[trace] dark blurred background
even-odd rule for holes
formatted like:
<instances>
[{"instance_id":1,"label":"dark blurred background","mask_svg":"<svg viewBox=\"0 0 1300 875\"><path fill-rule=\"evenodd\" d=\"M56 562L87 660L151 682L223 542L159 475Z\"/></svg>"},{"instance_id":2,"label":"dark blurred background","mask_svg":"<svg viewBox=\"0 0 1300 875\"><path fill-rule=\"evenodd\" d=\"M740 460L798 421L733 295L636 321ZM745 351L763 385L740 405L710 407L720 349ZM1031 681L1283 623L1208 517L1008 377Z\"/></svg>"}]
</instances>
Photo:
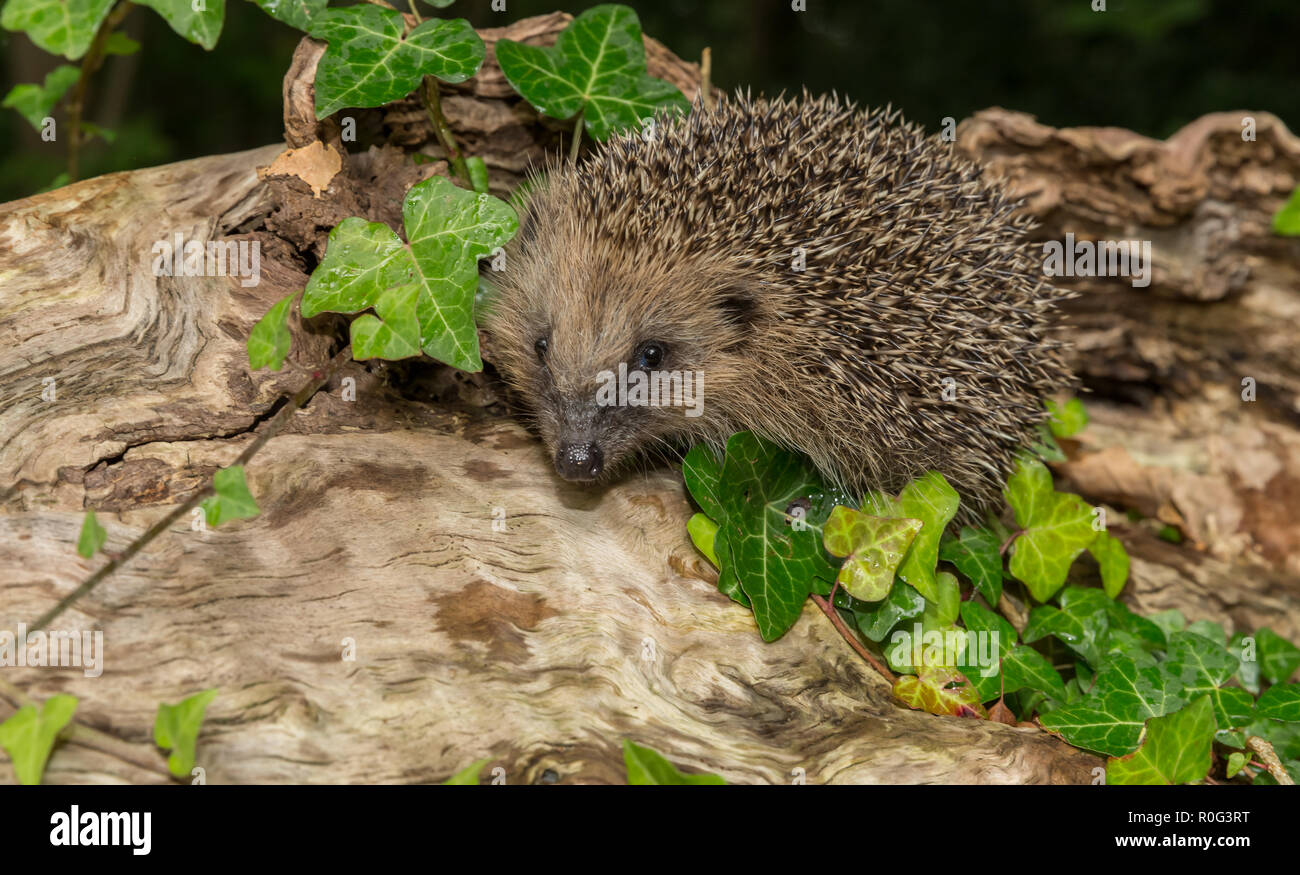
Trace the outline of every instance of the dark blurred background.
<instances>
[{"instance_id":1,"label":"dark blurred background","mask_svg":"<svg viewBox=\"0 0 1300 875\"><path fill-rule=\"evenodd\" d=\"M698 61L703 47L712 46L715 85L775 92L784 89L836 90L867 104L891 103L933 131L945 115L959 119L992 104L1029 112L1050 125L1114 125L1162 138L1206 112L1235 109L1269 110L1295 128L1300 119L1300 5L1296 0L1108 0L1106 12L1092 12L1090 0L806 0L807 12L791 12L788 0L630 0L646 30L685 59ZM89 96L87 119L118 132L114 144L91 143L83 159L83 176L256 147L282 139L280 83L300 34L270 18L248 0L228 0L224 30L212 53L184 41L152 9L137 7L127 18L126 31L144 45L135 56L109 58ZM65 164L63 143L43 143L16 111L0 110L0 202L34 193L54 180ZM596 3L571 0L507 0L508 12L492 12L490 0L459 0L444 10L421 6L426 16L465 17L480 28L558 9L576 14ZM19 82L37 82L63 59L44 54L22 35L0 31L4 74L0 95Z\"/></svg>"}]
</instances>

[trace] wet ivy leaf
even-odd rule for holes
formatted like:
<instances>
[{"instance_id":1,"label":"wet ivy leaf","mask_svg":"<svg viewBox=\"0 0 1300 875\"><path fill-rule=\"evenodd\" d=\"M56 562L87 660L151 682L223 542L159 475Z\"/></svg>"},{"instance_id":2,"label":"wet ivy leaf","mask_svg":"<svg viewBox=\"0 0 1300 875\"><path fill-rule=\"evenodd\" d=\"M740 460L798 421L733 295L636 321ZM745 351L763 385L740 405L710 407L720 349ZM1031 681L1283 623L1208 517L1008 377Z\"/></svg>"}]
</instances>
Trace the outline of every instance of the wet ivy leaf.
<instances>
[{"instance_id":1,"label":"wet ivy leaf","mask_svg":"<svg viewBox=\"0 0 1300 875\"><path fill-rule=\"evenodd\" d=\"M8 753L19 783L25 785L39 785L45 767L59 734L70 721L77 707L78 700L74 695L58 694L47 699L39 709L34 705L27 705L20 708L0 726L0 746Z\"/></svg>"},{"instance_id":2,"label":"wet ivy leaf","mask_svg":"<svg viewBox=\"0 0 1300 875\"><path fill-rule=\"evenodd\" d=\"M87 510L85 514L77 545L77 553L86 559L90 559L104 544L106 537L106 530L97 520L93 510Z\"/></svg>"},{"instance_id":3,"label":"wet ivy leaf","mask_svg":"<svg viewBox=\"0 0 1300 875\"><path fill-rule=\"evenodd\" d=\"M1300 722L1300 684L1290 683L1275 685L1265 692L1255 704L1255 711L1261 717L1270 718L1288 722Z\"/></svg>"},{"instance_id":4,"label":"wet ivy leaf","mask_svg":"<svg viewBox=\"0 0 1300 875\"><path fill-rule=\"evenodd\" d=\"M904 554L921 528L921 521L914 519L895 519L870 516L846 506L836 506L825 523L823 538L825 548L831 555L846 559L837 576L840 586L856 599L869 602L882 600L889 592Z\"/></svg>"},{"instance_id":5,"label":"wet ivy leaf","mask_svg":"<svg viewBox=\"0 0 1300 875\"><path fill-rule=\"evenodd\" d=\"M762 637L769 642L784 634L797 620L809 595L833 580L837 570L828 560L822 546L822 525L839 497L821 478L809 460L747 432L739 432L728 439L718 491L722 512L720 539L725 537L739 584L750 601ZM721 547L715 544L720 556L727 562Z\"/></svg>"},{"instance_id":6,"label":"wet ivy leaf","mask_svg":"<svg viewBox=\"0 0 1300 875\"><path fill-rule=\"evenodd\" d=\"M1143 727L1149 718L1163 716L1182 706L1184 702L1177 682L1155 665L1140 668L1132 658L1121 656L1113 659L1097 676L1092 692L1080 701L1041 715L1040 722L1046 729L1058 733L1071 744L1111 756L1122 756L1137 748Z\"/></svg>"},{"instance_id":7,"label":"wet ivy leaf","mask_svg":"<svg viewBox=\"0 0 1300 875\"><path fill-rule=\"evenodd\" d=\"M714 549L714 541L719 527L717 523L701 512L692 516L687 525L688 531L694 545L715 568L721 567Z\"/></svg>"},{"instance_id":8,"label":"wet ivy leaf","mask_svg":"<svg viewBox=\"0 0 1300 875\"><path fill-rule=\"evenodd\" d=\"M154 727L154 742L162 749L171 751L168 761L168 769L176 778L190 777L195 764L196 744L207 706L217 694L217 689L209 689L184 699L175 705L159 704Z\"/></svg>"},{"instance_id":9,"label":"wet ivy leaf","mask_svg":"<svg viewBox=\"0 0 1300 875\"><path fill-rule=\"evenodd\" d=\"M554 47L536 47L508 40L497 41L495 51L501 69L515 90L542 114L558 119L570 119L582 112L584 126L593 139L603 141L616 129L635 128L662 108L674 108L686 113L690 104L674 85L647 75L641 27L636 12L625 6L605 3L582 12L558 36Z\"/></svg>"},{"instance_id":10,"label":"wet ivy leaf","mask_svg":"<svg viewBox=\"0 0 1300 875\"><path fill-rule=\"evenodd\" d=\"M201 505L207 525L215 527L230 520L243 519L256 517L261 511L248 489L245 479L243 465L233 465L216 472L213 479L215 494L204 500Z\"/></svg>"},{"instance_id":11,"label":"wet ivy leaf","mask_svg":"<svg viewBox=\"0 0 1300 875\"><path fill-rule=\"evenodd\" d=\"M1100 532L1087 549L1098 562L1104 590L1109 597L1117 598L1128 578L1130 559L1125 549L1119 540L1105 532Z\"/></svg>"},{"instance_id":12,"label":"wet ivy leaf","mask_svg":"<svg viewBox=\"0 0 1300 875\"><path fill-rule=\"evenodd\" d=\"M627 784L632 785L724 785L726 781L716 774L685 774L678 770L661 755L651 749L637 745L625 739L623 743L624 759L627 772Z\"/></svg>"},{"instance_id":13,"label":"wet ivy leaf","mask_svg":"<svg viewBox=\"0 0 1300 875\"><path fill-rule=\"evenodd\" d=\"M325 256L307 284L300 310L305 319L326 311L353 313L370 307L377 311L352 320L353 358L401 358L421 352L466 371L482 370L473 308L478 284L477 261L508 241L519 227L513 208L495 197L462 190L444 177L436 176L412 186L406 196L403 213L408 246L388 226L354 217L346 219L331 231Z\"/></svg>"},{"instance_id":14,"label":"wet ivy leaf","mask_svg":"<svg viewBox=\"0 0 1300 875\"><path fill-rule=\"evenodd\" d=\"M475 762L458 772L450 778L443 782L443 785L478 785L480 780L480 773L484 766L491 762L491 758L484 758Z\"/></svg>"},{"instance_id":15,"label":"wet ivy leaf","mask_svg":"<svg viewBox=\"0 0 1300 875\"><path fill-rule=\"evenodd\" d=\"M1016 520L1023 531L1015 540L1009 567L1010 573L1026 584L1034 598L1041 602L1050 598L1064 584L1069 568L1079 554L1093 542L1097 534L1093 529L1091 508L1077 495L1055 492L1050 473L1041 462L1022 455L1004 493L1014 511Z\"/></svg>"},{"instance_id":16,"label":"wet ivy leaf","mask_svg":"<svg viewBox=\"0 0 1300 875\"><path fill-rule=\"evenodd\" d=\"M930 602L940 602L942 597L936 576L939 546L945 528L955 514L960 501L958 495L939 472L931 471L907 484L896 499L878 492L869 493L860 506L864 513L875 516L921 520L922 528L915 537L898 570L898 576L914 587Z\"/></svg>"},{"instance_id":17,"label":"wet ivy leaf","mask_svg":"<svg viewBox=\"0 0 1300 875\"><path fill-rule=\"evenodd\" d=\"M114 0L7 0L0 15L0 24L5 30L25 32L31 41L46 52L63 56L70 60L76 60L86 53L100 25L113 5Z\"/></svg>"},{"instance_id":18,"label":"wet ivy leaf","mask_svg":"<svg viewBox=\"0 0 1300 875\"><path fill-rule=\"evenodd\" d=\"M16 85L6 96L1 105L5 108L13 108L28 121L35 130L40 131L45 118L49 117L55 105L77 81L80 75L79 68L65 64L56 68L45 76L42 85L30 84Z\"/></svg>"},{"instance_id":19,"label":"wet ivy leaf","mask_svg":"<svg viewBox=\"0 0 1300 875\"><path fill-rule=\"evenodd\" d=\"M1258 653L1260 674L1272 684L1287 682L1300 665L1300 649L1267 627L1262 627L1254 636Z\"/></svg>"},{"instance_id":20,"label":"wet ivy leaf","mask_svg":"<svg viewBox=\"0 0 1300 875\"><path fill-rule=\"evenodd\" d=\"M1237 678L1243 688L1253 694L1258 695L1260 690L1260 668L1258 660L1258 649L1251 638L1252 645L1247 646L1246 637L1243 633L1235 633L1229 643L1229 650L1239 659L1239 667Z\"/></svg>"},{"instance_id":21,"label":"wet ivy leaf","mask_svg":"<svg viewBox=\"0 0 1300 875\"><path fill-rule=\"evenodd\" d=\"M981 703L976 689L962 673L954 668L938 666L923 666L918 675L901 674L895 681L892 692L896 699L911 708L937 715L986 717L987 713Z\"/></svg>"},{"instance_id":22,"label":"wet ivy leaf","mask_svg":"<svg viewBox=\"0 0 1300 875\"><path fill-rule=\"evenodd\" d=\"M1287 236L1295 236L1300 235L1300 187L1297 187L1283 206L1274 216L1272 226L1274 233Z\"/></svg>"},{"instance_id":23,"label":"wet ivy leaf","mask_svg":"<svg viewBox=\"0 0 1300 875\"><path fill-rule=\"evenodd\" d=\"M991 529L965 526L961 530L959 536L941 544L939 558L951 562L970 580L976 591L991 605L997 605L1001 597L1003 580L1003 569L1000 549L1002 541Z\"/></svg>"},{"instance_id":24,"label":"wet ivy leaf","mask_svg":"<svg viewBox=\"0 0 1300 875\"><path fill-rule=\"evenodd\" d=\"M1175 785L1201 781L1208 773L1212 764L1212 747L1215 729L1213 710L1208 697L1200 697L1178 711L1150 720L1142 747L1132 754L1109 760L1106 769L1107 785Z\"/></svg>"},{"instance_id":25,"label":"wet ivy leaf","mask_svg":"<svg viewBox=\"0 0 1300 875\"><path fill-rule=\"evenodd\" d=\"M1049 426L1053 436L1059 438L1066 438L1071 437L1083 429L1088 423L1089 417L1081 401L1076 398L1070 398L1062 405L1058 405L1054 400L1048 400L1046 404L1050 414Z\"/></svg>"},{"instance_id":26,"label":"wet ivy leaf","mask_svg":"<svg viewBox=\"0 0 1300 875\"><path fill-rule=\"evenodd\" d=\"M1190 699L1204 694L1211 704L1218 728L1226 730L1250 723L1254 703L1251 695L1241 688L1224 686L1238 670L1239 661L1224 646L1202 636L1183 631L1170 634L1167 657L1161 664L1161 669L1177 680L1183 691L1184 697Z\"/></svg>"},{"instance_id":27,"label":"wet ivy leaf","mask_svg":"<svg viewBox=\"0 0 1300 875\"><path fill-rule=\"evenodd\" d=\"M248 354L250 370L257 370L263 367L268 367L273 371L281 370L291 345L291 336L287 325L292 303L298 292L294 292L275 303L251 330L246 346Z\"/></svg>"},{"instance_id":28,"label":"wet ivy leaf","mask_svg":"<svg viewBox=\"0 0 1300 875\"><path fill-rule=\"evenodd\" d=\"M863 603L854 606L852 612L859 631L871 641L878 642L883 641L900 621L921 616L926 606L925 598L909 585L898 581L893 586L885 599L875 604Z\"/></svg>"},{"instance_id":29,"label":"wet ivy leaf","mask_svg":"<svg viewBox=\"0 0 1300 875\"><path fill-rule=\"evenodd\" d=\"M214 48L219 38L224 22L225 0L206 0L201 4L195 4L193 0L136 0L141 5L151 7L163 17L175 33L209 51Z\"/></svg>"},{"instance_id":30,"label":"wet ivy leaf","mask_svg":"<svg viewBox=\"0 0 1300 875\"><path fill-rule=\"evenodd\" d=\"M467 20L427 19L403 38L403 18L397 10L370 4L360 4L341 8L326 9L313 19L309 34L330 44L318 64L315 81L316 115L321 119L345 107L376 107L403 98L417 88L425 74L450 83L464 82L477 72L485 56L484 44Z\"/></svg>"},{"instance_id":31,"label":"wet ivy leaf","mask_svg":"<svg viewBox=\"0 0 1300 875\"><path fill-rule=\"evenodd\" d=\"M1066 694L1063 680L1047 659L1031 648L1018 643L1015 629L1005 619L976 602L968 601L961 604L961 617L968 631L977 634L968 640L966 658L960 669L976 688L982 702L995 700L1001 695L1027 689L1045 692L1063 701ZM997 651L979 642L990 641L996 632ZM991 664L1000 667L986 675L986 666Z\"/></svg>"},{"instance_id":32,"label":"wet ivy leaf","mask_svg":"<svg viewBox=\"0 0 1300 875\"><path fill-rule=\"evenodd\" d=\"M328 0L251 0L270 16L303 32L310 32L313 23L326 8Z\"/></svg>"}]
</instances>

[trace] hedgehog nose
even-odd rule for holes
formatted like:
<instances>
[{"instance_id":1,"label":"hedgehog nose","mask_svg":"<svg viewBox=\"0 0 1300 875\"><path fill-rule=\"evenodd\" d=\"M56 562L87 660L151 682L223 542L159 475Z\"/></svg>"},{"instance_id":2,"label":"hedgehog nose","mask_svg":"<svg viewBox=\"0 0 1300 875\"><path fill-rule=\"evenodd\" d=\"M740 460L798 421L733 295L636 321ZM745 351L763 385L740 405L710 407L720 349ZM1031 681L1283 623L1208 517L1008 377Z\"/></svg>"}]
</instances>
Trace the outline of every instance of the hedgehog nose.
<instances>
[{"instance_id":1,"label":"hedgehog nose","mask_svg":"<svg viewBox=\"0 0 1300 875\"><path fill-rule=\"evenodd\" d=\"M555 466L558 473L568 481L591 481L597 479L603 470L603 453L599 446L591 442L569 442L560 445L555 455Z\"/></svg>"}]
</instances>

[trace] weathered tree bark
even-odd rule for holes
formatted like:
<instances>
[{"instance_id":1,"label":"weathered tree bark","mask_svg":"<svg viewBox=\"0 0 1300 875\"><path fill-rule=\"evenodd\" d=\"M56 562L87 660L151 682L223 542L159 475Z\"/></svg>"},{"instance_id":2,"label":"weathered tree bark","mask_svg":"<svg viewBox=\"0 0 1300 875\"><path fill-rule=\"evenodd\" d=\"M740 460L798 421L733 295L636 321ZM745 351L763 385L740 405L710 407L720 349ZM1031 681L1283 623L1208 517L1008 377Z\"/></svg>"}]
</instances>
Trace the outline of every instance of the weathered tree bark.
<instances>
[{"instance_id":1,"label":"weathered tree bark","mask_svg":"<svg viewBox=\"0 0 1300 875\"><path fill-rule=\"evenodd\" d=\"M78 744L59 747L46 770L46 781L167 781L148 764L156 704L217 686L198 750L208 782L420 782L441 780L479 757L491 757L510 783L622 781L621 738L655 747L683 768L709 770L740 782L954 782L1086 782L1100 761L1035 729L929 716L894 705L884 682L858 659L814 608L779 642L763 644L748 613L718 593L684 532L690 509L675 471L657 471L593 492L559 482L537 442L492 402L491 381L415 364L397 381L388 368L352 363L261 451L247 471L263 515L203 532L178 524L54 623L56 628L104 631L104 674L49 668L3 669L3 677L37 699L62 691L81 697L77 719L135 745L137 764ZM105 560L82 561L73 551L84 508L96 509L117 551L233 460L288 393L338 346L333 322L297 327L293 365L280 374L248 373L244 342L253 323L279 298L302 287L331 224L352 213L397 223L392 196L438 165L414 166L392 147L349 156L312 192L327 154L291 156L267 171L283 148L273 147L99 178L0 207L0 485L0 630L31 622ZM1214 376L1187 364L1161 372L1150 341L1207 319L1295 334L1293 247L1239 234L1215 258L1246 250L1255 261L1249 277L1224 288L1220 270L1191 275L1182 294L1142 320L1141 290L1107 286L1118 327L1107 335L1099 304L1079 365L1095 390L1093 420L1062 469L1090 496L1169 518L1193 539L1177 547L1153 538L1142 525L1113 523L1135 556L1130 595L1142 608L1170 608L1297 637L1298 569L1259 547L1296 520L1265 515L1296 504L1262 480L1255 517L1242 513L1233 529L1197 528L1176 479L1204 469L1188 448L1222 425L1180 418L1203 401L1172 375ZM1096 222L1127 214L1132 184L1079 166L1071 152L1097 133L1037 130L1025 117L992 113L966 123L958 142L1003 167L1041 168ZM503 87L493 63L445 104L460 138L493 169L495 188L518 177L524 151L544 152L554 134ZM198 241L244 236L262 243L261 282L249 288L228 277L154 277L152 245L179 232ZM1227 188L1188 198L1167 235L1184 259L1203 259L1191 215L1272 208L1295 171L1296 142L1277 123L1266 196ZM338 132L294 112L310 102L311 42L306 40L286 81L287 141L302 150ZM1295 446L1295 423L1255 405L1237 411L1233 434L1265 434L1260 452ZM1283 374L1293 347L1232 332L1214 339L1227 362L1239 354ZM651 44L651 72L688 88L695 70ZM548 41L567 19L553 16L516 23L504 36ZM1074 213L1034 203L1051 232L1084 227ZM1104 464L1114 452L1128 453L1135 471ZM430 141L413 117L408 146ZM1149 393L1145 409L1123 403L1136 389ZM1241 497L1250 487L1222 475Z\"/></svg>"}]
</instances>

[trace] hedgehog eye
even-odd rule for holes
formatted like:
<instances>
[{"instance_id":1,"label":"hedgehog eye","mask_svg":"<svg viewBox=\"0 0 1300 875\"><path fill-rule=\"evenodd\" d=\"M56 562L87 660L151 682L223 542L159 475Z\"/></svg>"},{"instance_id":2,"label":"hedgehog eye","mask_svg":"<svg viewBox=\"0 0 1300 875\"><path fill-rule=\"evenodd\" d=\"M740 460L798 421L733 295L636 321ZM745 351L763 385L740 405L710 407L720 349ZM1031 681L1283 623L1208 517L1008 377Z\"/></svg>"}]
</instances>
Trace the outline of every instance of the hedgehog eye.
<instances>
[{"instance_id":1,"label":"hedgehog eye","mask_svg":"<svg viewBox=\"0 0 1300 875\"><path fill-rule=\"evenodd\" d=\"M639 347L637 353L637 367L641 369L654 369L661 364L666 355L666 345L657 341L648 341Z\"/></svg>"},{"instance_id":2,"label":"hedgehog eye","mask_svg":"<svg viewBox=\"0 0 1300 875\"><path fill-rule=\"evenodd\" d=\"M547 337L544 336L537 339L534 346L536 354L539 360L540 361L544 360L546 352L548 351L549 345L549 341Z\"/></svg>"}]
</instances>

